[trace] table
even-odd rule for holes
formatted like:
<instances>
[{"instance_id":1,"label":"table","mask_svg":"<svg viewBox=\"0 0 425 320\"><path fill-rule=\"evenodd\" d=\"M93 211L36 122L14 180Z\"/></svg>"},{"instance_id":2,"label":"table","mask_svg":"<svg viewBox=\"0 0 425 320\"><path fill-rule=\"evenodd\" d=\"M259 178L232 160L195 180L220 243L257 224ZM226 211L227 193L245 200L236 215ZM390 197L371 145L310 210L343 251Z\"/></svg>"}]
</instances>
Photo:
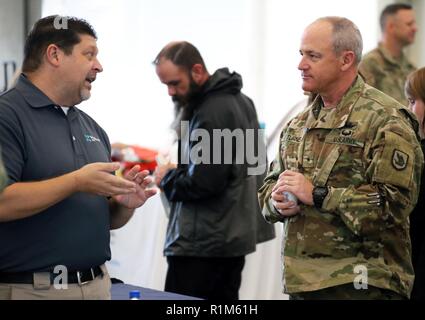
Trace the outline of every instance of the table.
<instances>
[{"instance_id":1,"label":"table","mask_svg":"<svg viewBox=\"0 0 425 320\"><path fill-rule=\"evenodd\" d=\"M140 290L140 300L201 300L203 299L173 293L156 290L151 289L132 285L119 283L117 284L113 284L111 288L111 300L129 300L129 292L132 290Z\"/></svg>"},{"instance_id":2,"label":"table","mask_svg":"<svg viewBox=\"0 0 425 320\"><path fill-rule=\"evenodd\" d=\"M165 283L167 268L167 262L163 254L166 230L168 221L159 195L155 195L145 203L142 207L138 208L129 222L121 228L111 232L111 246L112 260L106 263L111 278L117 278L126 283L130 283L138 286L151 288L162 291ZM287 299L287 296L282 294L281 279L282 275L280 254L281 248L281 242L282 224L275 224L277 238L257 245L257 251L246 256L246 261L242 276L242 281L239 296L241 300L264 299Z\"/></svg>"}]
</instances>

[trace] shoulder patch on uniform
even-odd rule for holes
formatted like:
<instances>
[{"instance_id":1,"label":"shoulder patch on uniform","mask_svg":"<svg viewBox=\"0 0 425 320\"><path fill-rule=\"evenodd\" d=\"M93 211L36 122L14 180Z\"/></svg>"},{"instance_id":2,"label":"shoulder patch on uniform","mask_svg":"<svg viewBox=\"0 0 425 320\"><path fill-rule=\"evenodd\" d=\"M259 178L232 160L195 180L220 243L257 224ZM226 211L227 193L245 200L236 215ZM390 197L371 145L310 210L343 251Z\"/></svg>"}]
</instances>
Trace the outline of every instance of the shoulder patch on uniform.
<instances>
[{"instance_id":1,"label":"shoulder patch on uniform","mask_svg":"<svg viewBox=\"0 0 425 320\"><path fill-rule=\"evenodd\" d=\"M412 183L414 169L416 161L415 154L415 147L420 147L412 144L403 137L395 133L389 131L385 133L385 138L382 153L378 160L373 180L379 183L389 184L405 188L406 189L410 188Z\"/></svg>"},{"instance_id":2,"label":"shoulder patch on uniform","mask_svg":"<svg viewBox=\"0 0 425 320\"><path fill-rule=\"evenodd\" d=\"M395 149L394 150L392 160L392 164L395 169L400 171L406 169L408 162L409 156L405 153L399 150Z\"/></svg>"}]
</instances>

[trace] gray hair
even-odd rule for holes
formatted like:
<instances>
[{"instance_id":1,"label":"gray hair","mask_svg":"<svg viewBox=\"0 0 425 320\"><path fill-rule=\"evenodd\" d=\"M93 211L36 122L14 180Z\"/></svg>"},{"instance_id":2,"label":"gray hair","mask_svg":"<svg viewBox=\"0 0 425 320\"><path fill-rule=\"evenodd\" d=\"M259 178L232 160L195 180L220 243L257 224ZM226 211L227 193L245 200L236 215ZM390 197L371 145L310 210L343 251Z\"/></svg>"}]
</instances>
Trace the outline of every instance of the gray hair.
<instances>
[{"instance_id":1,"label":"gray hair","mask_svg":"<svg viewBox=\"0 0 425 320\"><path fill-rule=\"evenodd\" d=\"M335 54L338 56L344 51L353 51L356 57L356 64L360 63L362 56L363 46L363 42L361 34L359 29L352 21L348 19L343 17L330 16L320 18L315 21L324 21L328 22L332 25L333 29L333 37L332 41Z\"/></svg>"}]
</instances>

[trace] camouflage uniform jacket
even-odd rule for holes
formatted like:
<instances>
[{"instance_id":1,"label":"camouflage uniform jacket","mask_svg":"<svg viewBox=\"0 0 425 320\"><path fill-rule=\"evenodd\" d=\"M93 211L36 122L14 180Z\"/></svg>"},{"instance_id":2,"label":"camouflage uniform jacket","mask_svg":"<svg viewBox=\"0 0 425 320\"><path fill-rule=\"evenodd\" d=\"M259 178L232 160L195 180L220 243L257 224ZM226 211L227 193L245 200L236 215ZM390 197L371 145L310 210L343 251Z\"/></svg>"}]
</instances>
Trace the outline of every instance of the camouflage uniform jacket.
<instances>
[{"instance_id":1,"label":"camouflage uniform jacket","mask_svg":"<svg viewBox=\"0 0 425 320\"><path fill-rule=\"evenodd\" d=\"M273 162L264 183L259 192L260 203L265 217L269 222L283 222L284 234L282 243L284 291L288 293L318 290L359 280L359 267L367 270L369 285L392 290L406 296L410 295L413 279L408 217L417 201L423 158L421 148L410 121L415 121L411 112L392 99L366 84L359 76L337 107L329 110L322 109L320 96L304 111L294 118L284 129L280 137L279 154ZM301 204L301 212L295 216L285 219L274 210L270 196L278 177L286 168L302 172L314 185L331 187L321 209Z\"/></svg>"},{"instance_id":2,"label":"camouflage uniform jacket","mask_svg":"<svg viewBox=\"0 0 425 320\"><path fill-rule=\"evenodd\" d=\"M379 46L364 56L359 67L360 73L368 84L391 96L402 104L407 106L408 102L404 93L404 87L407 76L416 69L407 59L403 53L399 60L397 60L392 57L388 51L384 48L382 44L379 44Z\"/></svg>"}]
</instances>

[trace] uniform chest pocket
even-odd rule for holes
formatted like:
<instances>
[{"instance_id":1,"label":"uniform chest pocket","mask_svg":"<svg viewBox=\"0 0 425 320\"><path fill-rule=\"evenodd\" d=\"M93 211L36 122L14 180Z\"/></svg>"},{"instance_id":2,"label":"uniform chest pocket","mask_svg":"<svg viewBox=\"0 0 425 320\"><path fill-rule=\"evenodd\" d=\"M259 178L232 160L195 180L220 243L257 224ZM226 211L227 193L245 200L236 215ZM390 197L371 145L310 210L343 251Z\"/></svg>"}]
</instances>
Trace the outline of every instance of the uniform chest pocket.
<instances>
[{"instance_id":1,"label":"uniform chest pocket","mask_svg":"<svg viewBox=\"0 0 425 320\"><path fill-rule=\"evenodd\" d=\"M364 167L363 163L364 143L363 141L354 137L351 130L347 129L340 129L332 132L326 137L323 149L318 160L316 173L314 179L315 184L321 186L328 184L337 187L343 187L347 185L347 183L356 185L362 183L364 179Z\"/></svg>"},{"instance_id":2,"label":"uniform chest pocket","mask_svg":"<svg viewBox=\"0 0 425 320\"><path fill-rule=\"evenodd\" d=\"M329 152L327 153L325 158L321 162L319 158L319 163L322 162L322 164L318 169L313 180L314 181L314 185L320 186L324 186L326 185L331 172L333 169L340 155L341 151L339 147L335 148L334 148Z\"/></svg>"},{"instance_id":3,"label":"uniform chest pocket","mask_svg":"<svg viewBox=\"0 0 425 320\"><path fill-rule=\"evenodd\" d=\"M282 137L281 144L280 154L284 162L285 169L296 170L298 166L298 151L302 138L302 137L298 135L292 130L288 130L288 132Z\"/></svg>"}]
</instances>

